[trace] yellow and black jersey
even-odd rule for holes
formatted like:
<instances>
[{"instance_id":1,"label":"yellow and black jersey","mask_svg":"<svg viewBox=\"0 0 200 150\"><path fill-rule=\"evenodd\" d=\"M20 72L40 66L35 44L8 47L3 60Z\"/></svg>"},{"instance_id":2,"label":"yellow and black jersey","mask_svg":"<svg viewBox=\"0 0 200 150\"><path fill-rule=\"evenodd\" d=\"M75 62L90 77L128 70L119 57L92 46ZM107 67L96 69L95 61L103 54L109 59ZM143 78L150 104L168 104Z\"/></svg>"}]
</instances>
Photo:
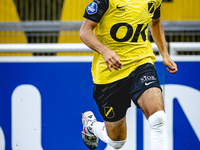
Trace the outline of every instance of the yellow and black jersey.
<instances>
[{"instance_id":1,"label":"yellow and black jersey","mask_svg":"<svg viewBox=\"0 0 200 150\"><path fill-rule=\"evenodd\" d=\"M147 32L148 34L148 27L152 20L160 17L160 7L162 0L95 0L86 7L84 17L90 20L98 23L94 30L94 32L100 42L105 45L118 54L119 58L123 65L122 69L118 71L113 70L112 74L107 67L102 55L96 52L94 54L92 65L92 72L93 80L95 84L107 84L118 80L126 77L139 66L145 63L154 63L156 59L151 45L148 39Z\"/></svg>"}]
</instances>

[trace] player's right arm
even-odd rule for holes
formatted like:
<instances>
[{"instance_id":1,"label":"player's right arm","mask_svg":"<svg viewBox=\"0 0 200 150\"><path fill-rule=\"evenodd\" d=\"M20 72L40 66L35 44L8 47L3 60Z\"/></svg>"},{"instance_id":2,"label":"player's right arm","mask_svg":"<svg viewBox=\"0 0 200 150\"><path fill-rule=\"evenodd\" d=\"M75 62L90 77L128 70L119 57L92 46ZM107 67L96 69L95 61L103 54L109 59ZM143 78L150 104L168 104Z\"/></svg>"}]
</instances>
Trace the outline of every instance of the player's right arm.
<instances>
[{"instance_id":1,"label":"player's right arm","mask_svg":"<svg viewBox=\"0 0 200 150\"><path fill-rule=\"evenodd\" d=\"M81 25L80 34L80 38L82 41L84 43L89 47L92 49L96 51L102 55L104 59L108 69L112 72L113 72L111 68L111 67L115 69L115 70L119 70L119 68L122 68L122 64L119 59L118 55L113 51L108 48L108 47L104 45L98 40L93 31L93 30L97 25L97 23L88 19L85 19L85 20L82 26Z\"/></svg>"}]
</instances>

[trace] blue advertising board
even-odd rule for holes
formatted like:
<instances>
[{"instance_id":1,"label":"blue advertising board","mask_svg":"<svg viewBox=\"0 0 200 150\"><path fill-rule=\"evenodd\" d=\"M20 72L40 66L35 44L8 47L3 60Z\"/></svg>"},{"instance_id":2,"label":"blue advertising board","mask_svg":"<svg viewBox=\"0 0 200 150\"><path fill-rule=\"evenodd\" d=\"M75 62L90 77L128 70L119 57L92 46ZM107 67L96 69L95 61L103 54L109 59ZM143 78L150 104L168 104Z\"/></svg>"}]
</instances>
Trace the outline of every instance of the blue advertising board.
<instances>
[{"instance_id":1,"label":"blue advertising board","mask_svg":"<svg viewBox=\"0 0 200 150\"><path fill-rule=\"evenodd\" d=\"M89 110L93 111L98 121L103 121L98 111L98 109L92 96L93 84L91 74L91 58L86 61L73 61L80 58L77 58L72 61L66 57L62 62L59 57L46 61L32 58L26 59L22 58L15 61L8 57L5 61L1 60L0 65L0 150L81 150L85 150L89 149L84 144L81 137L82 125L81 119L82 113ZM160 82L163 87L163 93L166 105L167 120L169 124L169 149L178 150L182 149L187 150L196 149L200 149L200 123L198 115L200 111L197 106L200 106L200 82L199 77L200 69L200 59L187 62L181 61L177 61L179 72L175 75L169 74L160 60L155 63ZM148 138L149 135L147 122L142 114L141 110L137 110L133 104L128 113L128 141L123 149L147 150L150 144ZM100 140L97 150L113 150L108 146Z\"/></svg>"}]
</instances>

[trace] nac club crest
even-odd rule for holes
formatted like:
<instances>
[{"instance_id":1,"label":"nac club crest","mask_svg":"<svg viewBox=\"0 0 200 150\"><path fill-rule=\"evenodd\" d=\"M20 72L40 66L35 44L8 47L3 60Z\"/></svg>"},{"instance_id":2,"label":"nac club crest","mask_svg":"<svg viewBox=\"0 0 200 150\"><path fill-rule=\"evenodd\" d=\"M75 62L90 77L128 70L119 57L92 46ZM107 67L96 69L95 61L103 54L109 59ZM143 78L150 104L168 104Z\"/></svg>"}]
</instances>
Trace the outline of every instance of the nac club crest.
<instances>
[{"instance_id":1,"label":"nac club crest","mask_svg":"<svg viewBox=\"0 0 200 150\"><path fill-rule=\"evenodd\" d=\"M110 119L114 117L115 115L113 107L105 106L104 109L104 113L106 117Z\"/></svg>"}]
</instances>

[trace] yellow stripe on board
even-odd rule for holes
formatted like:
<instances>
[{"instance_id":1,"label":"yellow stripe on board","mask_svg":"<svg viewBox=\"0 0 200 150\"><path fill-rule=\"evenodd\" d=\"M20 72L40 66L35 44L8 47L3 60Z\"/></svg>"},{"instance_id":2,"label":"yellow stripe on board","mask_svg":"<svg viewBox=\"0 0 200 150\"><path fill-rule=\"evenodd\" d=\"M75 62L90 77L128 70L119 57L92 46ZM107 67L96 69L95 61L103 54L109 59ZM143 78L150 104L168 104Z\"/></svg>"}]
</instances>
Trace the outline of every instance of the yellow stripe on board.
<instances>
[{"instance_id":1,"label":"yellow stripe on board","mask_svg":"<svg viewBox=\"0 0 200 150\"><path fill-rule=\"evenodd\" d=\"M164 2L162 3L161 12L161 17L163 21L200 21L200 0L173 0L173 2Z\"/></svg>"},{"instance_id":2,"label":"yellow stripe on board","mask_svg":"<svg viewBox=\"0 0 200 150\"><path fill-rule=\"evenodd\" d=\"M61 16L61 20L64 21L77 21L84 20L83 15L85 11L86 6L91 2L93 1L91 0L65 0L63 4L63 6Z\"/></svg>"},{"instance_id":3,"label":"yellow stripe on board","mask_svg":"<svg viewBox=\"0 0 200 150\"><path fill-rule=\"evenodd\" d=\"M30 52L0 52L0 57L5 56L32 56L34 55Z\"/></svg>"},{"instance_id":4,"label":"yellow stripe on board","mask_svg":"<svg viewBox=\"0 0 200 150\"><path fill-rule=\"evenodd\" d=\"M57 51L56 56L93 56L93 52L58 52Z\"/></svg>"},{"instance_id":5,"label":"yellow stripe on board","mask_svg":"<svg viewBox=\"0 0 200 150\"><path fill-rule=\"evenodd\" d=\"M0 0L0 22L19 22L20 20L15 4L13 0ZM27 39L25 33L22 31L13 31L11 32L0 32L0 43L27 43Z\"/></svg>"},{"instance_id":6,"label":"yellow stripe on board","mask_svg":"<svg viewBox=\"0 0 200 150\"><path fill-rule=\"evenodd\" d=\"M63 4L63 6L61 16L61 21L83 21L84 19L83 15L85 11L86 6L91 2L93 1L91 0L65 0ZM61 31L60 33L60 37L58 39L58 43L82 43L79 37L79 31Z\"/></svg>"}]
</instances>

